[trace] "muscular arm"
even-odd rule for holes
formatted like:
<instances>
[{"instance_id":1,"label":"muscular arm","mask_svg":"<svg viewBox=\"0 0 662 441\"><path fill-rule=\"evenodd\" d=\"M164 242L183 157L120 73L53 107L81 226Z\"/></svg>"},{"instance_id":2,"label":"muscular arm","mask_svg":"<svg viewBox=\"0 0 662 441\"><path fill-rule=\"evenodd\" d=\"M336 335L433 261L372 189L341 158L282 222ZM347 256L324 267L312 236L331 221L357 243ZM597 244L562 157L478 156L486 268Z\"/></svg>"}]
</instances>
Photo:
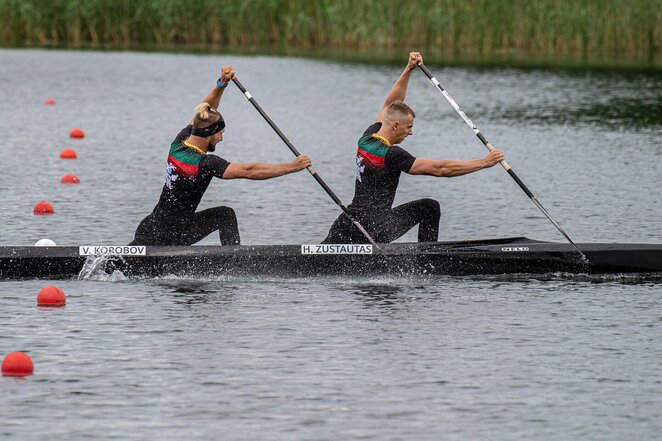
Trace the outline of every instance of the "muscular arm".
<instances>
[{"instance_id":1,"label":"muscular arm","mask_svg":"<svg viewBox=\"0 0 662 441\"><path fill-rule=\"evenodd\" d=\"M499 149L495 149L483 158L474 160L437 160L418 158L415 160L408 173L414 175L427 175L439 177L453 177L468 174L482 169L491 167L495 165L504 158L503 152Z\"/></svg>"},{"instance_id":2,"label":"muscular arm","mask_svg":"<svg viewBox=\"0 0 662 441\"><path fill-rule=\"evenodd\" d=\"M404 101L406 94L411 72L415 69L417 65L422 63L422 58L419 52L411 52L409 58L408 64L398 79L393 86L386 99L377 117L376 122L383 122L384 113L387 107L396 100Z\"/></svg>"},{"instance_id":3,"label":"muscular arm","mask_svg":"<svg viewBox=\"0 0 662 441\"><path fill-rule=\"evenodd\" d=\"M455 160L436 160L417 158L408 173L414 175L427 175L439 177L452 177L459 176L477 171L486 167L483 159L465 161Z\"/></svg>"},{"instance_id":4,"label":"muscular arm","mask_svg":"<svg viewBox=\"0 0 662 441\"><path fill-rule=\"evenodd\" d=\"M216 84L211 91L207 95L202 101L207 103L214 109L218 109L222 97L224 92L225 88L221 88ZM235 77L235 72L232 66L223 66L221 69L221 74L220 78L222 83L226 84L230 81ZM193 119L188 123L193 125Z\"/></svg>"},{"instance_id":5,"label":"muscular arm","mask_svg":"<svg viewBox=\"0 0 662 441\"><path fill-rule=\"evenodd\" d=\"M222 179L240 179L263 180L277 177L300 171L311 165L311 161L307 156L301 155L293 161L289 163L278 164L258 162L240 163L231 163L227 168L223 174Z\"/></svg>"},{"instance_id":6,"label":"muscular arm","mask_svg":"<svg viewBox=\"0 0 662 441\"><path fill-rule=\"evenodd\" d=\"M204 99L203 101L209 104L213 109L217 109L220 103L221 98L225 89L225 88L222 89L216 85L214 87Z\"/></svg>"}]
</instances>

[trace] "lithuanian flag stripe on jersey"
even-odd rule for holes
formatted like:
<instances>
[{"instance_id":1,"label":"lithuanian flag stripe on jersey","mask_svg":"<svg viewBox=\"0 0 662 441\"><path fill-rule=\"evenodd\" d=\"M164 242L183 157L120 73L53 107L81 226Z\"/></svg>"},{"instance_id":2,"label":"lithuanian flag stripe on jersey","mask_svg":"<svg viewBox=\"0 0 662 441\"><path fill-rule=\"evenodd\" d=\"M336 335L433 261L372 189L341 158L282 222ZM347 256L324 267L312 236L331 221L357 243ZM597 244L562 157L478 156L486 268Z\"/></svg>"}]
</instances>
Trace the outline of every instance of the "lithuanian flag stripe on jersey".
<instances>
[{"instance_id":1,"label":"lithuanian flag stripe on jersey","mask_svg":"<svg viewBox=\"0 0 662 441\"><path fill-rule=\"evenodd\" d=\"M357 156L363 157L372 166L380 169L384 168L385 156L388 151L388 147L383 144L383 143L372 137L365 137L359 140Z\"/></svg>"},{"instance_id":2,"label":"lithuanian flag stripe on jersey","mask_svg":"<svg viewBox=\"0 0 662 441\"><path fill-rule=\"evenodd\" d=\"M203 156L202 154L192 149L188 148L180 142L174 142L171 146L168 158L168 163L174 167L176 174L185 177L194 177L198 175L199 168L199 164Z\"/></svg>"}]
</instances>

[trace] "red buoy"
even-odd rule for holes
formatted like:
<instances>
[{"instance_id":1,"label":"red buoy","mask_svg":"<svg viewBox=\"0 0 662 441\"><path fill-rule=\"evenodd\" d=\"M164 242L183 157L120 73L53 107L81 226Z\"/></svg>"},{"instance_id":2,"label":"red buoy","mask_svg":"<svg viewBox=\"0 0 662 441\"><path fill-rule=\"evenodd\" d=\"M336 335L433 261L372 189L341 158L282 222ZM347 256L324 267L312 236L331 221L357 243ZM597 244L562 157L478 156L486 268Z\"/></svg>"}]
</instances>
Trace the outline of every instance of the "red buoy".
<instances>
[{"instance_id":1,"label":"red buoy","mask_svg":"<svg viewBox=\"0 0 662 441\"><path fill-rule=\"evenodd\" d=\"M46 201L39 201L34 207L33 213L36 215L50 215L54 214L54 209L53 205Z\"/></svg>"},{"instance_id":2,"label":"red buoy","mask_svg":"<svg viewBox=\"0 0 662 441\"><path fill-rule=\"evenodd\" d=\"M70 135L71 138L84 138L85 136L85 134L83 130L79 128L75 128L71 130Z\"/></svg>"},{"instance_id":3,"label":"red buoy","mask_svg":"<svg viewBox=\"0 0 662 441\"><path fill-rule=\"evenodd\" d=\"M66 174L68 175L64 175L61 179L61 183L66 184L76 184L80 183L80 179L74 174Z\"/></svg>"},{"instance_id":4,"label":"red buoy","mask_svg":"<svg viewBox=\"0 0 662 441\"><path fill-rule=\"evenodd\" d=\"M9 376L25 376L33 374L34 368L31 358L26 354L22 352L13 352L8 354L3 360L1 367L2 375Z\"/></svg>"},{"instance_id":5,"label":"red buoy","mask_svg":"<svg viewBox=\"0 0 662 441\"><path fill-rule=\"evenodd\" d=\"M60 158L63 159L75 159L77 158L77 154L74 150L69 148L64 148L60 153Z\"/></svg>"},{"instance_id":6,"label":"red buoy","mask_svg":"<svg viewBox=\"0 0 662 441\"><path fill-rule=\"evenodd\" d=\"M64 291L59 288L55 286L48 286L40 290L37 297L37 305L41 307L60 307L66 305L66 297Z\"/></svg>"},{"instance_id":7,"label":"red buoy","mask_svg":"<svg viewBox=\"0 0 662 441\"><path fill-rule=\"evenodd\" d=\"M51 105L51 106L56 104L56 102L55 100L51 98L47 98L44 102L45 105Z\"/></svg>"}]
</instances>

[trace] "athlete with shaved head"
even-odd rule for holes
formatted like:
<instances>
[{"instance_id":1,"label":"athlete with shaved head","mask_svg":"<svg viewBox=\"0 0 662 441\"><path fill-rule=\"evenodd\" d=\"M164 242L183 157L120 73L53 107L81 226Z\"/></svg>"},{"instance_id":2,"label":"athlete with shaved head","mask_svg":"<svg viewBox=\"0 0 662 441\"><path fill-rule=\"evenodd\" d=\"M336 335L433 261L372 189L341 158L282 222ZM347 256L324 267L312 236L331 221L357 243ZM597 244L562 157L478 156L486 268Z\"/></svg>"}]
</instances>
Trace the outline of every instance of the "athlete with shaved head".
<instances>
[{"instance_id":1,"label":"athlete with shaved head","mask_svg":"<svg viewBox=\"0 0 662 441\"><path fill-rule=\"evenodd\" d=\"M418 224L418 241L423 242L438 241L440 206L436 200L426 198L413 201L392 208L401 173L447 177L459 176L493 166L504 159L503 151L496 149L481 159L464 161L454 160L439 160L416 158L397 145L413 134L415 113L404 101L411 72L424 62L419 52L411 52L407 66L390 91L377 117L376 122L367 128L359 140L356 158L356 177L354 198L348 209L377 242L388 243L402 236ZM341 214L333 224L323 243L366 243L367 239L345 215Z\"/></svg>"}]
</instances>

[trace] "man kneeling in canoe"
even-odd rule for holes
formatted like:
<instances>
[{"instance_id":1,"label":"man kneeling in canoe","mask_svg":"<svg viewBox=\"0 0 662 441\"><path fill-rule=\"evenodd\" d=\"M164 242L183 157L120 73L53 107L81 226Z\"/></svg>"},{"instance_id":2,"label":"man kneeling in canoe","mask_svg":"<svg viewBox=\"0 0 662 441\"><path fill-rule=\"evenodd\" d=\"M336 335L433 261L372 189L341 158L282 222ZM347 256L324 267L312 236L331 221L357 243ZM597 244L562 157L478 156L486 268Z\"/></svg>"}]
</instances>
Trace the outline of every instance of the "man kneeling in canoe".
<instances>
[{"instance_id":1,"label":"man kneeling in canoe","mask_svg":"<svg viewBox=\"0 0 662 441\"><path fill-rule=\"evenodd\" d=\"M414 111L404 101L411 72L423 61L420 53L412 51L406 68L394 85L387 97L375 123L368 127L359 140L356 161L356 177L354 198L348 209L377 242L388 243L400 237L418 224L418 242L437 241L440 217L440 206L436 200L426 198L409 202L392 208L401 172L413 175L425 175L443 177L455 177L491 167L504 159L503 151L495 149L482 159L464 161L454 160L437 160L416 158L397 145L413 133ZM366 238L345 215L341 214L333 224L323 243L366 243Z\"/></svg>"},{"instance_id":2,"label":"man kneeling in canoe","mask_svg":"<svg viewBox=\"0 0 662 441\"><path fill-rule=\"evenodd\" d=\"M229 162L218 156L207 153L215 151L217 143L222 141L226 123L217 109L225 88L234 77L235 73L231 66L224 66L221 71L221 75L215 87L195 110L195 114L189 125L180 132L171 144L167 162L165 183L158 203L151 214L142 220L137 229L131 245L192 245L218 229L222 245L235 245L240 243L240 239L236 215L232 208L224 206L215 207L196 212L199 203L213 177L224 179L235 179L242 178L256 180L268 179L300 171L311 165L310 159L306 156L300 156L290 163L276 164L258 162L242 163Z\"/></svg>"}]
</instances>

